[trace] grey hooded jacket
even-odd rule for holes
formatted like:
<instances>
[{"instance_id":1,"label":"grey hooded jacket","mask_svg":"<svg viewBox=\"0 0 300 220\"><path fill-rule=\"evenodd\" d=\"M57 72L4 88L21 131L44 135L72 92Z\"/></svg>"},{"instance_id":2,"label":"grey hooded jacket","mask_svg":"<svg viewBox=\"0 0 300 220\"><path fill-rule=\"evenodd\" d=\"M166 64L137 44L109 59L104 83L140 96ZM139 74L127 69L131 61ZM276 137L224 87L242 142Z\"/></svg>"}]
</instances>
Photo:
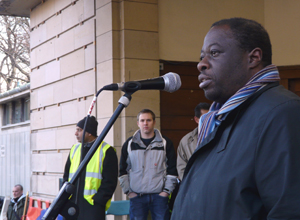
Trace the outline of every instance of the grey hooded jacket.
<instances>
[{"instance_id":1,"label":"grey hooded jacket","mask_svg":"<svg viewBox=\"0 0 300 220\"><path fill-rule=\"evenodd\" d=\"M175 187L177 179L176 160L176 154L171 140L166 137L162 136L160 132L155 128L155 137L147 147L145 145L141 139L140 130L139 130L123 144L120 162L120 172L119 179L123 192L126 194L133 192L140 194L159 193L163 191L170 194Z\"/></svg>"}]
</instances>

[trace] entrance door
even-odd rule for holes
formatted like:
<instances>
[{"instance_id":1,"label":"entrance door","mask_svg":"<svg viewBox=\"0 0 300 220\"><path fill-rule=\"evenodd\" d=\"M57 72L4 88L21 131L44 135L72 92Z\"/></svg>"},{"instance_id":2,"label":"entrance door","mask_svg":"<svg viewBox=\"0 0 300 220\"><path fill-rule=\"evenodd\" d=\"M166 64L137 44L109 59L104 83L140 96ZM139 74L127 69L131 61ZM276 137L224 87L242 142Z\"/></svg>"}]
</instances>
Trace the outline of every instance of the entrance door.
<instances>
[{"instance_id":1,"label":"entrance door","mask_svg":"<svg viewBox=\"0 0 300 220\"><path fill-rule=\"evenodd\" d=\"M281 79L280 83L287 89L293 92L299 96L300 96L300 66L298 65L296 66L284 66L278 67Z\"/></svg>"},{"instance_id":2,"label":"entrance door","mask_svg":"<svg viewBox=\"0 0 300 220\"><path fill-rule=\"evenodd\" d=\"M198 78L199 72L197 69L197 62L176 62L160 61L161 67L160 75L163 75L169 72L174 72L180 75L182 84L181 88L177 91L173 93L163 92L165 91L160 92L160 102L161 124L161 130L162 134L166 136L172 140L175 148L176 150L182 137L197 127L197 123L193 120L194 114L194 109L198 103L203 102L212 103L205 98L203 90L199 88L199 83Z\"/></svg>"}]
</instances>

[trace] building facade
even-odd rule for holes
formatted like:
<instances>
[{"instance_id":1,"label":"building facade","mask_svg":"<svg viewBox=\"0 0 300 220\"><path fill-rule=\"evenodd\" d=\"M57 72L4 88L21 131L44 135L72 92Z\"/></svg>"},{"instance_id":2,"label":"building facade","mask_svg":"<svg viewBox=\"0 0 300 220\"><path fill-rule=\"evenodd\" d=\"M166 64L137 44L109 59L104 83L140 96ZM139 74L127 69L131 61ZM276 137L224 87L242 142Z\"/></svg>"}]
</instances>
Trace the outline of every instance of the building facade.
<instances>
[{"instance_id":1,"label":"building facade","mask_svg":"<svg viewBox=\"0 0 300 220\"><path fill-rule=\"evenodd\" d=\"M30 84L26 84L16 88L7 92L0 94L0 167L0 177L1 175L0 192L0 196L10 196L14 185L19 184L23 185L25 193L31 190L30 178L31 174L31 166L30 159L31 155L30 150Z\"/></svg>"},{"instance_id":2,"label":"building facade","mask_svg":"<svg viewBox=\"0 0 300 220\"><path fill-rule=\"evenodd\" d=\"M299 20L300 16L296 9L300 7L300 2L289 0L255 0L251 1L229 0L224 1L216 0L207 1L197 0L84 0L25 0L27 2L13 1L9 7L0 2L1 14L28 16L31 21L31 47L30 120L30 150L25 152L30 154L30 192L32 196L52 200L59 192L59 181L63 174L64 165L71 147L76 141L74 135L76 122L86 116L94 96L104 85L113 83L157 77L162 73L161 61L173 61L175 72L179 67L180 62L198 62L204 37L212 23L222 18L237 17L244 17L256 20L264 25L269 32L273 44L274 64L282 66L299 65L298 55L300 44L297 37L300 33ZM160 91L139 91L133 94L131 104L124 109L105 139L105 141L116 148L119 157L122 144L136 129L136 115L142 108L151 108L157 115L157 129L164 123L161 114L161 100ZM123 93L119 91L103 91L98 97L92 113L99 121L98 133L100 133L114 112ZM185 104L177 105L182 101L175 98L173 94L174 101L167 108L167 113L179 108L185 108ZM183 84L182 88L187 90L182 99L189 100L196 91ZM118 186L113 199L118 200L126 199ZM179 127L188 123L186 116L179 124L170 122L170 127ZM197 86L197 72L192 81ZM183 117L178 111L173 116L178 118ZM287 36L293 36L283 43ZM195 104L202 100L196 99Z\"/></svg>"}]
</instances>

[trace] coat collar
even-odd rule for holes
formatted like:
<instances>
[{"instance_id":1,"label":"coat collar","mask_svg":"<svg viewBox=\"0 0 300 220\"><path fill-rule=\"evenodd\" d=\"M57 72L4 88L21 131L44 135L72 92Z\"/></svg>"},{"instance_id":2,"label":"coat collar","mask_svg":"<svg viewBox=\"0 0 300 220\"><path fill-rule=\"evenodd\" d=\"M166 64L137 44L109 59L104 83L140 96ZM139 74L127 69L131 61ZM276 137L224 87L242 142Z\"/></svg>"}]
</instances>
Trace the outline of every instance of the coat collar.
<instances>
[{"instance_id":1,"label":"coat collar","mask_svg":"<svg viewBox=\"0 0 300 220\"><path fill-rule=\"evenodd\" d=\"M202 150L205 148L210 147L214 147L214 145L209 143L213 143L213 142L217 137L221 135L223 140L226 140L224 145L219 145L217 151L218 152L220 152L226 149L227 144L231 133L235 123L236 123L239 117L239 113L244 109L246 108L263 93L268 90L274 87L279 86L279 82L274 82L276 83L271 83L266 86L257 92L253 94L250 98L239 106L239 107L223 117L222 123L219 126L215 128L213 132L208 135L197 147L187 164L185 171L185 175L186 174L199 154L201 154Z\"/></svg>"}]
</instances>

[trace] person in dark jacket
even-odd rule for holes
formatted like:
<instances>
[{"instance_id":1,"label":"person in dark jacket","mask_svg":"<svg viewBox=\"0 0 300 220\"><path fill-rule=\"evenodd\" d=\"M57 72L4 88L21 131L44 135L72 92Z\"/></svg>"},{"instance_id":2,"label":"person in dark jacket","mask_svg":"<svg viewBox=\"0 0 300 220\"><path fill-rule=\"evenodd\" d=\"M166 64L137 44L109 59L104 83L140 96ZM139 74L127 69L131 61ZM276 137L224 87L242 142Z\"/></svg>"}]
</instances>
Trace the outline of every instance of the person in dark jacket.
<instances>
[{"instance_id":1,"label":"person in dark jacket","mask_svg":"<svg viewBox=\"0 0 300 220\"><path fill-rule=\"evenodd\" d=\"M98 148L84 170L81 174L79 179L75 184L77 191L72 195L71 200L79 206L79 213L78 220L105 220L105 211L109 208L111 199L117 185L118 177L118 161L115 149L103 141ZM93 115L91 116L87 122L83 148L81 143L82 141L84 124L86 117L77 123L75 135L79 143L74 145L71 149L69 156L66 162L65 169L63 177L64 181L70 181L75 172L76 172L79 165L86 155L95 141L97 136L97 129L98 123Z\"/></svg>"},{"instance_id":2,"label":"person in dark jacket","mask_svg":"<svg viewBox=\"0 0 300 220\"><path fill-rule=\"evenodd\" d=\"M1 214L3 204L4 202L4 197L0 196L0 212Z\"/></svg>"},{"instance_id":3,"label":"person in dark jacket","mask_svg":"<svg viewBox=\"0 0 300 220\"><path fill-rule=\"evenodd\" d=\"M279 74L276 66L272 64L272 53L270 40L267 32L260 24L252 20L240 18L223 19L214 23L205 37L198 66L200 86L204 91L207 98L214 101L208 114L200 118L200 129L198 139L198 146L188 162L174 206L171 220L258 220L275 219L279 220L300 219L300 159L300 116L300 98L279 84Z\"/></svg>"},{"instance_id":4,"label":"person in dark jacket","mask_svg":"<svg viewBox=\"0 0 300 220\"><path fill-rule=\"evenodd\" d=\"M13 197L8 207L7 214L7 219L10 220L20 220L23 215L25 204L26 197L23 193L23 186L19 184L15 185L12 192L13 192ZM26 209L25 216L27 211ZM28 210L28 205L27 208Z\"/></svg>"}]
</instances>

